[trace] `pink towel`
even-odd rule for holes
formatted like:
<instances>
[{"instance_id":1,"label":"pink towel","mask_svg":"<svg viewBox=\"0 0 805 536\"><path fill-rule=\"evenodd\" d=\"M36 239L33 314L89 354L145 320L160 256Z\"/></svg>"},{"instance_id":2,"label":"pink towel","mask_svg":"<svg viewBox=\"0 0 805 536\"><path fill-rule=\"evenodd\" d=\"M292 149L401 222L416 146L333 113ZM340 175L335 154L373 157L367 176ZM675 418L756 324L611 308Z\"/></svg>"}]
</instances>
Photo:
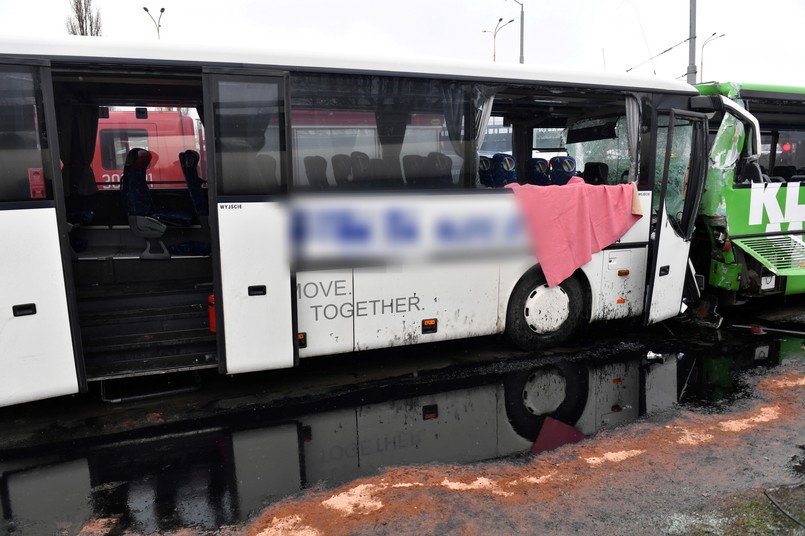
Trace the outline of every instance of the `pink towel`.
<instances>
[{"instance_id":1,"label":"pink towel","mask_svg":"<svg viewBox=\"0 0 805 536\"><path fill-rule=\"evenodd\" d=\"M591 260L592 255L618 240L642 217L635 184L607 185L588 185L579 177L574 177L565 185L540 186L512 184L506 186L513 190L522 214L536 256L541 266L549 287L554 287L573 274L575 270Z\"/></svg>"}]
</instances>

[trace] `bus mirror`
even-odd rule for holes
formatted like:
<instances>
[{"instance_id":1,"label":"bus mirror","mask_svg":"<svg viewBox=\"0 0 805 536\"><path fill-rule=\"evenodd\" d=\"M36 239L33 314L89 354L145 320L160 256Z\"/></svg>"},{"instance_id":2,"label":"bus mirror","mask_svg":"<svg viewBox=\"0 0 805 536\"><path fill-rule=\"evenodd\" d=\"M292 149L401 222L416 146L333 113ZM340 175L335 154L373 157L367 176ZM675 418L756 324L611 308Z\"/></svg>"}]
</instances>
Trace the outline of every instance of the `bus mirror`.
<instances>
[{"instance_id":1,"label":"bus mirror","mask_svg":"<svg viewBox=\"0 0 805 536\"><path fill-rule=\"evenodd\" d=\"M105 106L100 106L99 109L99 118L104 119L108 119L109 117L109 108Z\"/></svg>"},{"instance_id":2,"label":"bus mirror","mask_svg":"<svg viewBox=\"0 0 805 536\"><path fill-rule=\"evenodd\" d=\"M690 109L693 111L705 113L710 113L724 110L723 109L723 103L719 96L695 96L690 98Z\"/></svg>"},{"instance_id":3,"label":"bus mirror","mask_svg":"<svg viewBox=\"0 0 805 536\"><path fill-rule=\"evenodd\" d=\"M147 108L141 107L137 107L135 110L135 115L137 119L147 119L148 117L148 112Z\"/></svg>"}]
</instances>

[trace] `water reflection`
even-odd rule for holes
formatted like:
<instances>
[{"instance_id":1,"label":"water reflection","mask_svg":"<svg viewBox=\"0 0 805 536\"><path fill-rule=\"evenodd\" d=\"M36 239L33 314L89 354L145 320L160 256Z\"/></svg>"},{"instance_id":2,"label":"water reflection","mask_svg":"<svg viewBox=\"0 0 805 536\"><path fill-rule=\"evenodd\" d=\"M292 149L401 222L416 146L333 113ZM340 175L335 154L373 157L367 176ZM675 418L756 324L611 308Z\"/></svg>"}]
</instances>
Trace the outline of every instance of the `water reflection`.
<instances>
[{"instance_id":1,"label":"water reflection","mask_svg":"<svg viewBox=\"0 0 805 536\"><path fill-rule=\"evenodd\" d=\"M376 471L381 466L430 462L463 463L528 453L536 443L554 446L568 440L561 426L587 436L671 407L679 401L724 401L742 391L738 373L759 366L775 366L787 351L801 352L802 340L744 336L733 332L725 339L712 330L710 339L670 344L673 349L648 359L644 346L598 351L596 359L568 359L538 366L526 361L518 362L511 372L465 378L460 387L436 392L427 385L412 385L410 393L389 389L389 400L305 415L279 422L237 424L238 418L203 429L92 446L79 451L29 459L6 459L0 462L0 498L6 532L15 534L78 533L85 522L95 518L113 518L116 527L150 534L189 526L206 531L243 521L266 505L319 482L332 486ZM564 423L558 428L547 423Z\"/></svg>"}]
</instances>

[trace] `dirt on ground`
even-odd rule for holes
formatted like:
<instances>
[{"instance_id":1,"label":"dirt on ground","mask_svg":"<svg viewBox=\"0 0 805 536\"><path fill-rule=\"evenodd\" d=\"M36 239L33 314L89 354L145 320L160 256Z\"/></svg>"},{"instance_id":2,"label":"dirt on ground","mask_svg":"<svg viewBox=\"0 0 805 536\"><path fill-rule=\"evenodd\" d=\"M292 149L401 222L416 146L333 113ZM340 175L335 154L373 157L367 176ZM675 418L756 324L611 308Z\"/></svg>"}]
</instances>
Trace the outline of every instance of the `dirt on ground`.
<instances>
[{"instance_id":1,"label":"dirt on ground","mask_svg":"<svg viewBox=\"0 0 805 536\"><path fill-rule=\"evenodd\" d=\"M747 379L753 384L755 395L723 411L679 409L600 434L592 438L538 456L464 466L432 465L391 468L374 477L361 479L335 489L313 489L270 507L241 531L250 536L400 535L595 534L643 535L664 534L805 534L805 392L805 364L799 361Z\"/></svg>"}]
</instances>

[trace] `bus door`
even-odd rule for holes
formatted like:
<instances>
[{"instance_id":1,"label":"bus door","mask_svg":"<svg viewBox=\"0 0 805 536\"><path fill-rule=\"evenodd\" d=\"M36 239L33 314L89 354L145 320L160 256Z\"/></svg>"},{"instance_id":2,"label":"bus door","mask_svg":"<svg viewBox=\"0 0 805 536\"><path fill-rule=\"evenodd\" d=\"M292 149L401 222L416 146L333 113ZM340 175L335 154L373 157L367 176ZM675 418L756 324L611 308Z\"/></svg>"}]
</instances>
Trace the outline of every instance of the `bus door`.
<instances>
[{"instance_id":1,"label":"bus door","mask_svg":"<svg viewBox=\"0 0 805 536\"><path fill-rule=\"evenodd\" d=\"M77 359L81 351L80 341L73 333L66 281L72 281L69 251L66 245L66 222L57 209L55 199L61 199L61 181L52 179L60 176L56 149L51 140L56 140L55 115L50 98L45 106L43 93L50 92L50 71L46 68L0 64L0 197L0 253L0 381L0 406L4 406L77 392L85 386L82 364Z\"/></svg>"},{"instance_id":2,"label":"bus door","mask_svg":"<svg viewBox=\"0 0 805 536\"><path fill-rule=\"evenodd\" d=\"M220 372L228 374L291 367L297 360L292 303L292 285L290 269L289 216L286 201L288 171L286 101L286 76L233 75L211 70L205 73L205 93L204 120L209 127L207 143L207 175L211 178L211 221L215 256L215 298Z\"/></svg>"},{"instance_id":3,"label":"bus door","mask_svg":"<svg viewBox=\"0 0 805 536\"><path fill-rule=\"evenodd\" d=\"M650 251L644 322L649 324L672 318L680 313L691 239L703 187L706 168L706 115L678 110L672 110L667 113L659 113L656 144L655 177L652 207L652 222L653 228Z\"/></svg>"}]
</instances>

